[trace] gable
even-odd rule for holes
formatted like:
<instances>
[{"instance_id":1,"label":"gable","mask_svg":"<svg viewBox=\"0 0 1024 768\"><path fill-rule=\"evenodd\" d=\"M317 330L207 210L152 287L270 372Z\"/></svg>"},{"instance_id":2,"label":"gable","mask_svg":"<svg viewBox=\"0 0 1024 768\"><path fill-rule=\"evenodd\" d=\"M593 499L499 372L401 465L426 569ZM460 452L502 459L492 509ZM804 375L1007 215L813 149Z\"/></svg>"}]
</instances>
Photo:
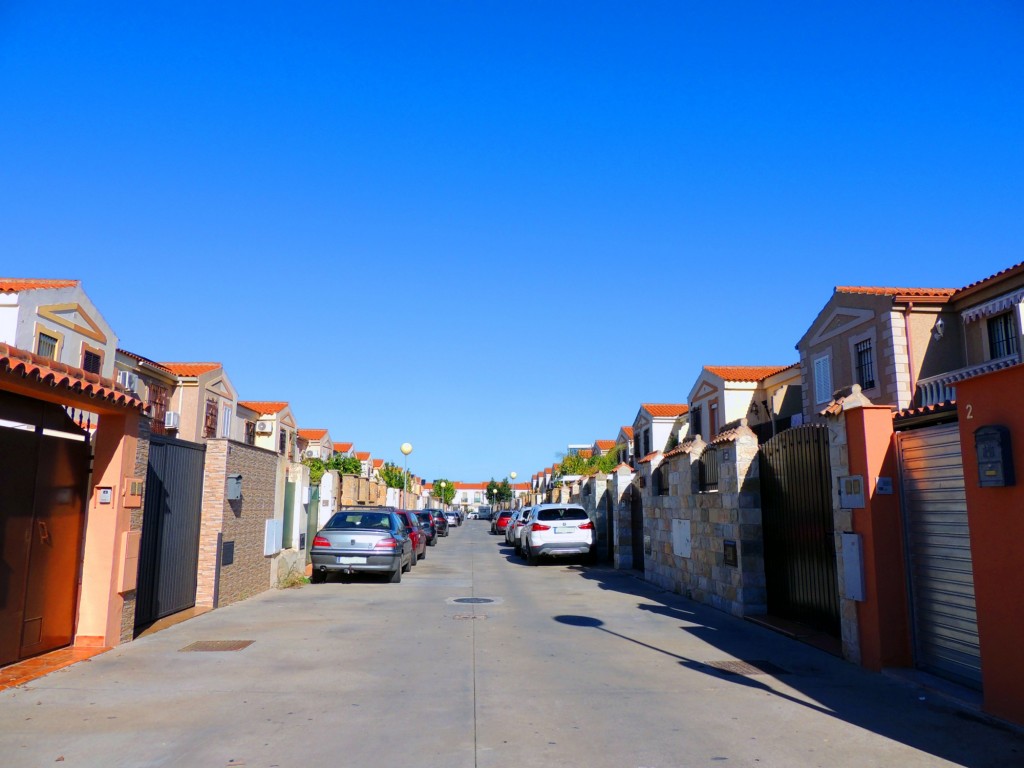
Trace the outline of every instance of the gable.
<instances>
[{"instance_id":1,"label":"gable","mask_svg":"<svg viewBox=\"0 0 1024 768\"><path fill-rule=\"evenodd\" d=\"M826 316L815 332L811 334L807 344L812 347L851 331L867 323L873 322L877 316L875 312L869 309L863 309L848 307L834 307Z\"/></svg>"},{"instance_id":2,"label":"gable","mask_svg":"<svg viewBox=\"0 0 1024 768\"><path fill-rule=\"evenodd\" d=\"M81 304L73 303L40 305L36 310L39 316L59 326L75 332L100 344L106 344L108 339L106 334L100 326L85 310Z\"/></svg>"}]
</instances>

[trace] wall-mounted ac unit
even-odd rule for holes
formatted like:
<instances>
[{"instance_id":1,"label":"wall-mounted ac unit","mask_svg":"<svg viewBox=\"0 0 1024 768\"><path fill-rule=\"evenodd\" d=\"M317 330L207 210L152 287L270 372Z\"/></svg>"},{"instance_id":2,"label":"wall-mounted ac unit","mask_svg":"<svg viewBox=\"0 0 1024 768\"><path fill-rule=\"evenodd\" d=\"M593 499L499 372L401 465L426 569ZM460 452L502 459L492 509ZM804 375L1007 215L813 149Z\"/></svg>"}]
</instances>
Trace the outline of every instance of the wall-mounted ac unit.
<instances>
[{"instance_id":1,"label":"wall-mounted ac unit","mask_svg":"<svg viewBox=\"0 0 1024 768\"><path fill-rule=\"evenodd\" d=\"M164 418L164 425L166 429L178 430L180 425L180 416L179 412L173 411L166 411Z\"/></svg>"},{"instance_id":2,"label":"wall-mounted ac unit","mask_svg":"<svg viewBox=\"0 0 1024 768\"><path fill-rule=\"evenodd\" d=\"M129 371L118 371L117 376L117 383L126 389L134 393L136 389L138 381L138 375Z\"/></svg>"},{"instance_id":3,"label":"wall-mounted ac unit","mask_svg":"<svg viewBox=\"0 0 1024 768\"><path fill-rule=\"evenodd\" d=\"M269 422L259 421L256 425L256 432L259 434L269 434L273 432L273 424Z\"/></svg>"},{"instance_id":4,"label":"wall-mounted ac unit","mask_svg":"<svg viewBox=\"0 0 1024 768\"><path fill-rule=\"evenodd\" d=\"M313 458L317 457L317 451L314 449L308 449L304 452L305 458Z\"/></svg>"}]
</instances>

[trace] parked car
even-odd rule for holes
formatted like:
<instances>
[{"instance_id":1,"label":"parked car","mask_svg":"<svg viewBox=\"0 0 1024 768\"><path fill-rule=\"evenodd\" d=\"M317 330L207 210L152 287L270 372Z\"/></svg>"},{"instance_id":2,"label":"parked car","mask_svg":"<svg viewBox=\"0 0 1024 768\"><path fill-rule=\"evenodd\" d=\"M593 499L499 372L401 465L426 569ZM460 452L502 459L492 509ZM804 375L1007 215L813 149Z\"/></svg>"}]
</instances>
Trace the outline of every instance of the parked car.
<instances>
[{"instance_id":1,"label":"parked car","mask_svg":"<svg viewBox=\"0 0 1024 768\"><path fill-rule=\"evenodd\" d=\"M322 583L330 572L346 573L365 572L387 574L391 583L400 583L402 573L409 571L415 559L412 541L402 520L393 507L360 508L343 508L334 514L314 537L311 548L312 572L311 579L312 583Z\"/></svg>"},{"instance_id":2,"label":"parked car","mask_svg":"<svg viewBox=\"0 0 1024 768\"><path fill-rule=\"evenodd\" d=\"M509 520L512 514L512 512L508 510L502 510L496 515L492 521L491 529L491 533L500 535L504 534Z\"/></svg>"},{"instance_id":3,"label":"parked car","mask_svg":"<svg viewBox=\"0 0 1024 768\"><path fill-rule=\"evenodd\" d=\"M517 554L521 553L521 541L522 531L525 525L529 520L532 507L526 507L516 511L516 516L510 521L506 531L506 541L513 546Z\"/></svg>"},{"instance_id":4,"label":"parked car","mask_svg":"<svg viewBox=\"0 0 1024 768\"><path fill-rule=\"evenodd\" d=\"M435 546L439 535L435 523L434 517L430 511L425 510L415 513L427 537L427 546Z\"/></svg>"},{"instance_id":5,"label":"parked car","mask_svg":"<svg viewBox=\"0 0 1024 768\"><path fill-rule=\"evenodd\" d=\"M593 551L594 539L594 526L583 507L571 504L543 504L535 507L532 519L524 528L521 547L529 563L535 566L541 556L568 556L591 555Z\"/></svg>"},{"instance_id":6,"label":"parked car","mask_svg":"<svg viewBox=\"0 0 1024 768\"><path fill-rule=\"evenodd\" d=\"M433 517L435 525L439 536L446 537L450 534L448 519L443 511L438 509L433 509L429 510Z\"/></svg>"},{"instance_id":7,"label":"parked car","mask_svg":"<svg viewBox=\"0 0 1024 768\"><path fill-rule=\"evenodd\" d=\"M511 516L508 521L505 531L505 537L506 543L511 545L513 542L513 534L518 532L518 525L522 514L522 510L518 509L513 511Z\"/></svg>"},{"instance_id":8,"label":"parked car","mask_svg":"<svg viewBox=\"0 0 1024 768\"><path fill-rule=\"evenodd\" d=\"M423 529L415 512L408 510L397 510L397 514L405 524L413 543L413 550L415 554L413 565L426 557L427 536Z\"/></svg>"},{"instance_id":9,"label":"parked car","mask_svg":"<svg viewBox=\"0 0 1024 768\"><path fill-rule=\"evenodd\" d=\"M454 511L445 512L445 516L450 526L453 525L457 527L461 525L462 521L458 513Z\"/></svg>"},{"instance_id":10,"label":"parked car","mask_svg":"<svg viewBox=\"0 0 1024 768\"><path fill-rule=\"evenodd\" d=\"M469 519L477 519L479 515L476 511L472 511L467 514L466 518Z\"/></svg>"}]
</instances>

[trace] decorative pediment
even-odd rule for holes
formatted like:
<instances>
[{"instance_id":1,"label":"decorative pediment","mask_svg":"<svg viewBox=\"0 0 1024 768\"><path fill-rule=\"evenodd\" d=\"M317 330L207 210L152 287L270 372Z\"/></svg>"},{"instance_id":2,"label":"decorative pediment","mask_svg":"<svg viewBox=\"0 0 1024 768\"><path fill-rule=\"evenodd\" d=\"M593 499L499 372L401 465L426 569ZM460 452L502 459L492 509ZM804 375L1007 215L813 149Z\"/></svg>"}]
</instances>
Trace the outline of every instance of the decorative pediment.
<instances>
[{"instance_id":1,"label":"decorative pediment","mask_svg":"<svg viewBox=\"0 0 1024 768\"><path fill-rule=\"evenodd\" d=\"M846 307L835 307L820 326L818 331L810 338L810 346L815 346L819 343L832 339L876 319L876 314L871 310Z\"/></svg>"},{"instance_id":2,"label":"decorative pediment","mask_svg":"<svg viewBox=\"0 0 1024 768\"><path fill-rule=\"evenodd\" d=\"M235 393L231 385L227 382L225 378L220 378L213 381L207 385L207 390L229 400L235 400Z\"/></svg>"},{"instance_id":3,"label":"decorative pediment","mask_svg":"<svg viewBox=\"0 0 1024 768\"><path fill-rule=\"evenodd\" d=\"M693 400L701 399L707 396L718 392L719 388L710 382L706 381L702 381L697 392L693 396Z\"/></svg>"},{"instance_id":4,"label":"decorative pediment","mask_svg":"<svg viewBox=\"0 0 1024 768\"><path fill-rule=\"evenodd\" d=\"M107 344L107 336L96 322L89 316L81 305L76 303L67 303L39 306L36 311L39 316L62 327L80 334L101 344Z\"/></svg>"}]
</instances>

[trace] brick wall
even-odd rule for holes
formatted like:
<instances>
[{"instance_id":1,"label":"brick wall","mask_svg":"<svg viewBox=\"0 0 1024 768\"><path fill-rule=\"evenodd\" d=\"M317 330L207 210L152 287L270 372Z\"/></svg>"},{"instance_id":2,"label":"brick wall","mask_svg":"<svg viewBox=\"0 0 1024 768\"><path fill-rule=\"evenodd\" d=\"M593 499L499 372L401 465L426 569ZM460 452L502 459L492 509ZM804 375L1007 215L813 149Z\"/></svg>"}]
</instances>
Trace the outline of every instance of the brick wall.
<instances>
[{"instance_id":1,"label":"brick wall","mask_svg":"<svg viewBox=\"0 0 1024 768\"><path fill-rule=\"evenodd\" d=\"M139 432L135 460L134 475L144 481L147 476L152 419L144 416L139 419ZM137 595L136 590L131 590L122 594L124 600L121 613L120 643L130 642L134 638L136 601ZM129 531L141 533L143 526L143 508L131 510ZM145 491L145 483L143 489L143 499Z\"/></svg>"},{"instance_id":2,"label":"brick wall","mask_svg":"<svg viewBox=\"0 0 1024 768\"><path fill-rule=\"evenodd\" d=\"M220 438L207 441L198 570L197 606L221 607L257 594L270 588L271 559L263 554L266 521L274 518L275 489L278 455L272 451ZM227 475L242 474L242 500L227 501ZM233 563L223 564L224 543L233 543Z\"/></svg>"}]
</instances>

